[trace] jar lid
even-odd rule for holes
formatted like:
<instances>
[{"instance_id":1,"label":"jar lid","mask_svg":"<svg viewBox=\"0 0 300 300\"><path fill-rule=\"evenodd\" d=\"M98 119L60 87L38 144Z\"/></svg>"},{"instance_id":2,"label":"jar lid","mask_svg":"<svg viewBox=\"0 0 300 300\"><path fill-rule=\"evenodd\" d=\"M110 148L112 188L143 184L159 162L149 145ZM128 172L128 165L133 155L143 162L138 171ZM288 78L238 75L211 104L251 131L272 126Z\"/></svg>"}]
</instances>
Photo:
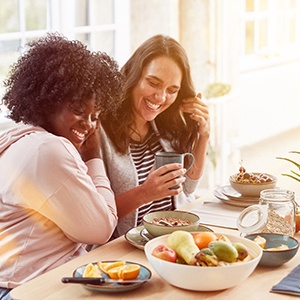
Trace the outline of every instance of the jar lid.
<instances>
[{"instance_id":1,"label":"jar lid","mask_svg":"<svg viewBox=\"0 0 300 300\"><path fill-rule=\"evenodd\" d=\"M237 222L237 227L240 232L248 234L249 233L261 232L263 230L267 223L268 215L268 209L267 205L263 205L257 204L259 205L252 205L246 208L242 211L238 217Z\"/></svg>"}]
</instances>

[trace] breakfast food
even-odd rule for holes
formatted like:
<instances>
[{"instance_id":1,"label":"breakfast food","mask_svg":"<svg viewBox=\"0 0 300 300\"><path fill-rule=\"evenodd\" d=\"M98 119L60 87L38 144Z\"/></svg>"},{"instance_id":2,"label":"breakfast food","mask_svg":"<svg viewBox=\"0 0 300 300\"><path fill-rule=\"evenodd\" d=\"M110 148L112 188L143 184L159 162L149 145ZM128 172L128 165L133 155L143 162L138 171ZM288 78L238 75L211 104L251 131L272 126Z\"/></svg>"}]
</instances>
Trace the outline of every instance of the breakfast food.
<instances>
[{"instance_id":1,"label":"breakfast food","mask_svg":"<svg viewBox=\"0 0 300 300\"><path fill-rule=\"evenodd\" d=\"M176 262L177 260L177 254L174 250L167 246L161 244L154 248L152 252L152 255L163 260L169 261L172 262Z\"/></svg>"},{"instance_id":2,"label":"breakfast food","mask_svg":"<svg viewBox=\"0 0 300 300\"><path fill-rule=\"evenodd\" d=\"M91 263L89 263L84 269L82 276L83 277L102 277L101 273L97 265L95 265Z\"/></svg>"},{"instance_id":3,"label":"breakfast food","mask_svg":"<svg viewBox=\"0 0 300 300\"><path fill-rule=\"evenodd\" d=\"M258 236L255 237L253 241L258 244L261 248L265 248L266 243L266 239L265 238L258 235Z\"/></svg>"},{"instance_id":4,"label":"breakfast food","mask_svg":"<svg viewBox=\"0 0 300 300\"><path fill-rule=\"evenodd\" d=\"M97 263L97 264L99 268L102 272L106 274L112 279L136 279L138 276L140 272L140 266L136 264L126 263L126 261L105 262L100 262Z\"/></svg>"},{"instance_id":5,"label":"breakfast food","mask_svg":"<svg viewBox=\"0 0 300 300\"><path fill-rule=\"evenodd\" d=\"M192 223L188 220L183 220L179 218L167 217L162 217L158 218L154 218L152 221L152 224L164 226L186 226L191 224Z\"/></svg>"},{"instance_id":6,"label":"breakfast food","mask_svg":"<svg viewBox=\"0 0 300 300\"><path fill-rule=\"evenodd\" d=\"M279 245L275 247L269 248L265 248L266 244L266 239L258 235L259 236L257 236L253 239L254 243L255 241L262 249L270 251L285 250L290 248L286 245Z\"/></svg>"},{"instance_id":7,"label":"breakfast food","mask_svg":"<svg viewBox=\"0 0 300 300\"><path fill-rule=\"evenodd\" d=\"M199 248L196 243L194 234L189 232L178 230L168 236L166 245L159 245L153 250L152 255L165 260L172 261L166 256L157 256L155 250L159 247L167 247L173 249L177 255L176 263L198 266L208 267L209 266L224 266L231 264L245 262L251 260L252 258L248 251L247 247L242 243L234 243L227 237L223 235L212 237L211 242L209 242L206 248Z\"/></svg>"},{"instance_id":8,"label":"breakfast food","mask_svg":"<svg viewBox=\"0 0 300 300\"><path fill-rule=\"evenodd\" d=\"M95 264L90 263L85 267L83 272L82 277L102 277L101 271L102 272L106 274L112 279L124 279L129 280L136 279L138 276L140 272L140 265L131 263L126 263L126 261L123 261L105 262L100 261Z\"/></svg>"},{"instance_id":9,"label":"breakfast food","mask_svg":"<svg viewBox=\"0 0 300 300\"><path fill-rule=\"evenodd\" d=\"M264 173L254 173L246 172L245 168L241 166L239 169L239 173L231 177L235 182L242 183L246 183L257 184L261 183L272 182L273 180L273 178L268 175Z\"/></svg>"},{"instance_id":10,"label":"breakfast food","mask_svg":"<svg viewBox=\"0 0 300 300\"><path fill-rule=\"evenodd\" d=\"M201 250L208 247L210 242L215 241L217 240L217 236L212 232L207 232L203 231L205 232L200 232L194 235L194 237L193 235L194 241L200 250Z\"/></svg>"}]
</instances>

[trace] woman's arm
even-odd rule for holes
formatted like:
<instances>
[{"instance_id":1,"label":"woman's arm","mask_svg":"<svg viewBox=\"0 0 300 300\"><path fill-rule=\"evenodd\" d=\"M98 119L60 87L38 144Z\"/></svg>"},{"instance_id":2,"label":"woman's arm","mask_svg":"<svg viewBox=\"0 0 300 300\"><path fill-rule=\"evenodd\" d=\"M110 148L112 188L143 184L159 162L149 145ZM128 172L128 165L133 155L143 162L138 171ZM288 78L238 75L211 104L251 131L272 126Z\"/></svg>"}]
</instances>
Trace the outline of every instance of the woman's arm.
<instances>
[{"instance_id":1,"label":"woman's arm","mask_svg":"<svg viewBox=\"0 0 300 300\"><path fill-rule=\"evenodd\" d=\"M162 199L168 196L174 196L179 194L182 190L182 184L185 180L184 173L185 175L185 169L183 169L181 164L171 164L165 165L157 169L150 172L147 179L143 184L129 190L116 196L116 200L118 215L120 219L144 204L157 200ZM170 187L176 186L174 185L179 185L179 188L170 190Z\"/></svg>"},{"instance_id":2,"label":"woman's arm","mask_svg":"<svg viewBox=\"0 0 300 300\"><path fill-rule=\"evenodd\" d=\"M90 244L103 244L109 239L117 224L117 215L114 194L110 187L110 183L106 175L104 165L102 160L98 158L92 159L84 163L74 146L64 139L55 138L51 143L47 142L39 148L39 167L37 176L39 189L45 192L43 204L37 210L58 226L73 241Z\"/></svg>"}]
</instances>

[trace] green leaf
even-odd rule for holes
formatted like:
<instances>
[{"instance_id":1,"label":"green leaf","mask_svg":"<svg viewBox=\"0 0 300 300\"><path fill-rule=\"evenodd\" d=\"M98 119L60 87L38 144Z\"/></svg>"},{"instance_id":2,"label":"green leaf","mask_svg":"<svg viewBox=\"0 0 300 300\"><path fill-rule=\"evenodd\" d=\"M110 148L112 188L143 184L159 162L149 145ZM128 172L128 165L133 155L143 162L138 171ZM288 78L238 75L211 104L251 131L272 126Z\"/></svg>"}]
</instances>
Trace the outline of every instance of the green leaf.
<instances>
[{"instance_id":1,"label":"green leaf","mask_svg":"<svg viewBox=\"0 0 300 300\"><path fill-rule=\"evenodd\" d=\"M297 166L300 171L300 164L288 158L280 157L275 157L278 159L284 160L288 161L292 163L296 166Z\"/></svg>"},{"instance_id":2,"label":"green leaf","mask_svg":"<svg viewBox=\"0 0 300 300\"><path fill-rule=\"evenodd\" d=\"M300 182L300 174L292 170L289 171L293 174L283 174L281 175L289 177L295 180ZM300 164L291 159L284 157L275 157L278 159L284 160L289 162L295 165L299 170L300 172ZM298 151L291 151L288 153L300 154L300 152Z\"/></svg>"},{"instance_id":3,"label":"green leaf","mask_svg":"<svg viewBox=\"0 0 300 300\"><path fill-rule=\"evenodd\" d=\"M281 175L289 177L300 182L300 178L297 178L289 174L283 174Z\"/></svg>"}]
</instances>

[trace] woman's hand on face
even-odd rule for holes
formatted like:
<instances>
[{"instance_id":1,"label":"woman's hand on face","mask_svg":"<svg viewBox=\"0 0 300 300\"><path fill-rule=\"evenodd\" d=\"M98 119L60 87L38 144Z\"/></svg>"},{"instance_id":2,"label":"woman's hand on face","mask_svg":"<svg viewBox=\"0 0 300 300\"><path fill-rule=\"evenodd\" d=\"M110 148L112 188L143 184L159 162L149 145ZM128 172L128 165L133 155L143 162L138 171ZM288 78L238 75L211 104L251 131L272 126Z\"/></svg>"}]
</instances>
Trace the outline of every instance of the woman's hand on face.
<instances>
[{"instance_id":1,"label":"woman's hand on face","mask_svg":"<svg viewBox=\"0 0 300 300\"><path fill-rule=\"evenodd\" d=\"M185 113L189 114L190 118L196 121L199 125L199 134L203 136L209 136L210 132L210 125L209 112L207 104L202 100L202 94L198 93L196 97L187 98L183 100L183 102L180 107L181 111Z\"/></svg>"},{"instance_id":2,"label":"woman's hand on face","mask_svg":"<svg viewBox=\"0 0 300 300\"><path fill-rule=\"evenodd\" d=\"M182 165L177 163L165 165L157 169L150 172L146 181L142 184L143 190L144 195L147 200L145 203L161 199L168 196L174 196L182 192L182 184L185 180L185 177L183 176L186 172ZM179 186L175 189L169 189L177 185Z\"/></svg>"},{"instance_id":3,"label":"woman's hand on face","mask_svg":"<svg viewBox=\"0 0 300 300\"><path fill-rule=\"evenodd\" d=\"M89 136L88 137L82 145L80 149L80 153L83 160L83 161L87 161L94 158L100 158L100 131L99 126L97 126L94 132Z\"/></svg>"}]
</instances>

